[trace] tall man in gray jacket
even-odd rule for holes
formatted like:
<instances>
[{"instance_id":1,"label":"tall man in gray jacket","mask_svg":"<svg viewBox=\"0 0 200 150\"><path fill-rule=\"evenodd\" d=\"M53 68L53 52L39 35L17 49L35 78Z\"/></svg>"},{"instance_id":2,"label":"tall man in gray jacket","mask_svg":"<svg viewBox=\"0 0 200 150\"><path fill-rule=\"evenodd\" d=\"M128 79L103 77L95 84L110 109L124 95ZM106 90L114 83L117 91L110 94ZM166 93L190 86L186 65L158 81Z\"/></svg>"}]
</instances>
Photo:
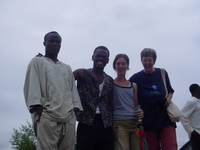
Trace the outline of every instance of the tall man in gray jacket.
<instances>
[{"instance_id":1,"label":"tall man in gray jacket","mask_svg":"<svg viewBox=\"0 0 200 150\"><path fill-rule=\"evenodd\" d=\"M74 110L78 109L82 110L81 104L77 89L75 83L74 77L70 66L61 62L57 58L58 54L60 50L62 38L57 32L53 31L46 34L44 38L45 54L43 57L36 57L32 59L28 66L26 76L24 87L24 91L25 101L29 111L30 111L32 118L35 133L37 137L37 150L73 150L75 142L75 128L76 120Z\"/></svg>"}]
</instances>

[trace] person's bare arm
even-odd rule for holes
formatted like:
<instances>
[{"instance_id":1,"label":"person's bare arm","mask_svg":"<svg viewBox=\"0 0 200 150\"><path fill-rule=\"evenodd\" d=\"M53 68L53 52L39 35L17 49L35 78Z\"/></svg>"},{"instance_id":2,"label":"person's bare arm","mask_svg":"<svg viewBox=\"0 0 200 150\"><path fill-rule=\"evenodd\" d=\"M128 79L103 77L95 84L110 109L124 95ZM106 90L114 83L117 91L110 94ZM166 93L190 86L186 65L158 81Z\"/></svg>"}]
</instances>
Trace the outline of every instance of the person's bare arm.
<instances>
[{"instance_id":1,"label":"person's bare arm","mask_svg":"<svg viewBox=\"0 0 200 150\"><path fill-rule=\"evenodd\" d=\"M166 96L166 101L164 106L167 106L168 107L171 102L171 100L173 96L173 94L172 93L168 93L167 98Z\"/></svg>"},{"instance_id":2,"label":"person's bare arm","mask_svg":"<svg viewBox=\"0 0 200 150\"><path fill-rule=\"evenodd\" d=\"M133 86L135 90L134 91L134 96L136 111L136 115L141 118L143 118L144 114L143 110L140 108L138 100L138 91L137 84L135 83L133 83Z\"/></svg>"},{"instance_id":3,"label":"person's bare arm","mask_svg":"<svg viewBox=\"0 0 200 150\"><path fill-rule=\"evenodd\" d=\"M133 82L132 85L133 83L134 91L134 100L136 109L141 108L139 107L138 98L138 93L137 84Z\"/></svg>"},{"instance_id":4,"label":"person's bare arm","mask_svg":"<svg viewBox=\"0 0 200 150\"><path fill-rule=\"evenodd\" d=\"M83 78L84 74L84 69L78 69L74 71L73 72L74 78L75 80L79 80L79 79ZM76 107L74 109L75 114L76 113L79 111L80 111L80 109ZM81 111L82 111L82 110L81 109Z\"/></svg>"},{"instance_id":5,"label":"person's bare arm","mask_svg":"<svg viewBox=\"0 0 200 150\"><path fill-rule=\"evenodd\" d=\"M84 75L84 69L78 69L73 72L75 80L77 80L83 77Z\"/></svg>"}]
</instances>

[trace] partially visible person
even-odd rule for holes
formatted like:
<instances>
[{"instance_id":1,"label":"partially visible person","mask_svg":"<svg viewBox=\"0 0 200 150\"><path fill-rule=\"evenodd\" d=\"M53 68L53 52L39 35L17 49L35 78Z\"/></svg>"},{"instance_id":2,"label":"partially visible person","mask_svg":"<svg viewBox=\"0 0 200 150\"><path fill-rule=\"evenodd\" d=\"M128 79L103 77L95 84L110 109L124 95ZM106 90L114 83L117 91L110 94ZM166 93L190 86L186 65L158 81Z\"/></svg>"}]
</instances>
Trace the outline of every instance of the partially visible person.
<instances>
[{"instance_id":1,"label":"partially visible person","mask_svg":"<svg viewBox=\"0 0 200 150\"><path fill-rule=\"evenodd\" d=\"M117 76L114 80L114 85L113 89L114 94L113 103L113 118L114 122L115 140L115 150L140 150L140 139L136 134L139 128L138 127L138 117L142 118L143 116L143 112L140 108L139 104L138 103L137 91L137 87L136 83L128 81L126 78L126 72L129 68L129 59L127 55L125 54L119 54L114 58L113 65L113 69L117 72Z\"/></svg>"},{"instance_id":2,"label":"partially visible person","mask_svg":"<svg viewBox=\"0 0 200 150\"><path fill-rule=\"evenodd\" d=\"M137 73L130 77L129 81L134 82L138 85L138 100L141 107L144 112L143 124L146 134L146 138L149 150L160 150L161 148L164 150L177 150L176 129L175 131L176 125L174 122L171 122L167 113L166 108L170 105L171 101L174 91L170 83L169 77L167 72L165 72L166 76L166 84L168 93L166 97L166 92L164 84L162 77L160 68L156 68L154 67L157 57L156 51L150 48L146 48L141 51L141 61L144 68L143 70Z\"/></svg>"},{"instance_id":3,"label":"partially visible person","mask_svg":"<svg viewBox=\"0 0 200 150\"><path fill-rule=\"evenodd\" d=\"M44 37L45 55L38 57L34 57L29 64L27 70L24 87L24 91L25 101L32 118L34 129L37 139L37 150L73 150L75 143L75 131L76 119L74 109L78 110L82 110L82 108L80 100L76 86L73 74L70 66L59 61L57 57L60 50L62 38L57 32L53 31L48 33Z\"/></svg>"},{"instance_id":4,"label":"partially visible person","mask_svg":"<svg viewBox=\"0 0 200 150\"><path fill-rule=\"evenodd\" d=\"M189 140L190 138L191 145L193 150L200 150L200 125L199 121L200 109L200 86L197 84L191 84L189 88L191 95L192 96L190 100L186 102L186 103L182 109L181 112L181 117L180 119L182 124L184 128L188 134Z\"/></svg>"},{"instance_id":5,"label":"partially visible person","mask_svg":"<svg viewBox=\"0 0 200 150\"><path fill-rule=\"evenodd\" d=\"M76 114L78 122L77 133L77 150L113 150L113 143L112 112L112 107L113 85L113 79L108 75L104 72L104 68L109 61L109 50L104 46L98 46L94 51L92 57L93 64L93 68L89 69L78 69L74 71L74 76L77 81L77 86L84 111L80 112Z\"/></svg>"}]
</instances>

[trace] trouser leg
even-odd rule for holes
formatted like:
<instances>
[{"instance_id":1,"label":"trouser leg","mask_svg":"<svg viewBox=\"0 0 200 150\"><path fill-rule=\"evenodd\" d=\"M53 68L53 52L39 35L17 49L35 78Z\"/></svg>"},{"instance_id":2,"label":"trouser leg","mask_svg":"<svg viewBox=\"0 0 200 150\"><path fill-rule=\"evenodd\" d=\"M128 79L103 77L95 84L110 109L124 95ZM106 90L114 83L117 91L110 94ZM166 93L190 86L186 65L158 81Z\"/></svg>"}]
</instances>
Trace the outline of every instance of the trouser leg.
<instances>
[{"instance_id":1,"label":"trouser leg","mask_svg":"<svg viewBox=\"0 0 200 150\"><path fill-rule=\"evenodd\" d=\"M159 136L157 131L146 131L146 140L148 145L148 149L151 150L160 150L159 137Z\"/></svg>"},{"instance_id":2,"label":"trouser leg","mask_svg":"<svg viewBox=\"0 0 200 150\"><path fill-rule=\"evenodd\" d=\"M96 134L95 137L96 142L95 145L94 149L97 150L113 150L114 148L114 140L113 133L113 129L112 125L111 127L104 128L103 122L101 116L102 115L96 115L93 126L94 129Z\"/></svg>"},{"instance_id":3,"label":"trouser leg","mask_svg":"<svg viewBox=\"0 0 200 150\"><path fill-rule=\"evenodd\" d=\"M114 121L114 130L115 134L113 135L115 135L114 148L116 150L129 150L129 135L126 130L124 126L124 122L122 121Z\"/></svg>"},{"instance_id":4,"label":"trouser leg","mask_svg":"<svg viewBox=\"0 0 200 150\"><path fill-rule=\"evenodd\" d=\"M75 134L76 118L74 112L69 119L69 121L67 121L64 125L63 123L63 128L61 132L59 140L60 138L61 140L58 146L58 150L74 150L75 142ZM64 135L64 136L61 135L65 134Z\"/></svg>"},{"instance_id":5,"label":"trouser leg","mask_svg":"<svg viewBox=\"0 0 200 150\"><path fill-rule=\"evenodd\" d=\"M166 127L160 130L159 133L160 139L162 150L177 150L178 146L177 147L176 132L175 127L169 126L167 127Z\"/></svg>"},{"instance_id":6,"label":"trouser leg","mask_svg":"<svg viewBox=\"0 0 200 150\"><path fill-rule=\"evenodd\" d=\"M75 122L76 124L75 114L73 113L70 117L68 122L63 123L59 123L49 120L51 119L46 118L42 115L39 122L37 126L37 150L72 150L74 149L75 141Z\"/></svg>"},{"instance_id":7,"label":"trouser leg","mask_svg":"<svg viewBox=\"0 0 200 150\"><path fill-rule=\"evenodd\" d=\"M193 150L200 150L200 135L195 131L194 130L191 134L191 138L190 142L191 140L191 145Z\"/></svg>"},{"instance_id":8,"label":"trouser leg","mask_svg":"<svg viewBox=\"0 0 200 150\"><path fill-rule=\"evenodd\" d=\"M115 149L116 150L139 150L140 148L139 138L136 134L136 132L138 129L137 125L138 125L137 121L135 120L121 120L119 121L114 121L115 140L115 145L114 143Z\"/></svg>"},{"instance_id":9,"label":"trouser leg","mask_svg":"<svg viewBox=\"0 0 200 150\"><path fill-rule=\"evenodd\" d=\"M80 122L78 123L77 134L77 150L113 150L113 131L112 127L106 128L103 127L103 123L100 115L96 115L93 125L91 126L85 124Z\"/></svg>"},{"instance_id":10,"label":"trouser leg","mask_svg":"<svg viewBox=\"0 0 200 150\"><path fill-rule=\"evenodd\" d=\"M131 120L130 124L131 130L129 144L130 142L130 150L140 150L140 139L136 134L136 133L138 129L138 121L136 120Z\"/></svg>"},{"instance_id":11,"label":"trouser leg","mask_svg":"<svg viewBox=\"0 0 200 150\"><path fill-rule=\"evenodd\" d=\"M37 150L46 150L44 149L53 150L57 150L57 142L59 139L59 135L61 130L61 126L57 126L57 123L49 120L50 119L44 118L46 117L41 116L40 121L38 124L37 129Z\"/></svg>"},{"instance_id":12,"label":"trouser leg","mask_svg":"<svg viewBox=\"0 0 200 150\"><path fill-rule=\"evenodd\" d=\"M94 144L94 135L93 131L92 126L87 125L79 122L78 124L77 131L77 150L93 150L93 148L92 148Z\"/></svg>"}]
</instances>

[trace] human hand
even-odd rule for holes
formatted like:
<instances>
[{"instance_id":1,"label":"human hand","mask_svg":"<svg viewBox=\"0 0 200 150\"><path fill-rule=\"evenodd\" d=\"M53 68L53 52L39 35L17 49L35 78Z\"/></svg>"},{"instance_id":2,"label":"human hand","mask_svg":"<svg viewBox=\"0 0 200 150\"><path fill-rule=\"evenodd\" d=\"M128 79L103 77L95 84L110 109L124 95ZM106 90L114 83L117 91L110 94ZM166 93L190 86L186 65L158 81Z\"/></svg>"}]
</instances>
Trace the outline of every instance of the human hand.
<instances>
[{"instance_id":1,"label":"human hand","mask_svg":"<svg viewBox=\"0 0 200 150\"><path fill-rule=\"evenodd\" d=\"M137 118L138 117L143 118L144 117L144 113L142 109L140 108L139 107L136 111Z\"/></svg>"},{"instance_id":2,"label":"human hand","mask_svg":"<svg viewBox=\"0 0 200 150\"><path fill-rule=\"evenodd\" d=\"M170 105L171 101L171 99L170 98L166 98L166 100L164 104L165 107L168 107Z\"/></svg>"},{"instance_id":3,"label":"human hand","mask_svg":"<svg viewBox=\"0 0 200 150\"><path fill-rule=\"evenodd\" d=\"M43 110L43 106L41 105L35 105L34 107L34 111L38 116L38 120L40 120Z\"/></svg>"},{"instance_id":4,"label":"human hand","mask_svg":"<svg viewBox=\"0 0 200 150\"><path fill-rule=\"evenodd\" d=\"M168 107L171 103L172 98L173 94L174 93L168 93L167 98L166 96L166 101L164 105L166 107Z\"/></svg>"},{"instance_id":5,"label":"human hand","mask_svg":"<svg viewBox=\"0 0 200 150\"><path fill-rule=\"evenodd\" d=\"M40 53L39 53L35 56L37 57L41 57L44 56Z\"/></svg>"},{"instance_id":6,"label":"human hand","mask_svg":"<svg viewBox=\"0 0 200 150\"><path fill-rule=\"evenodd\" d=\"M75 107L74 110L74 111L76 114L79 110L79 108Z\"/></svg>"}]
</instances>

